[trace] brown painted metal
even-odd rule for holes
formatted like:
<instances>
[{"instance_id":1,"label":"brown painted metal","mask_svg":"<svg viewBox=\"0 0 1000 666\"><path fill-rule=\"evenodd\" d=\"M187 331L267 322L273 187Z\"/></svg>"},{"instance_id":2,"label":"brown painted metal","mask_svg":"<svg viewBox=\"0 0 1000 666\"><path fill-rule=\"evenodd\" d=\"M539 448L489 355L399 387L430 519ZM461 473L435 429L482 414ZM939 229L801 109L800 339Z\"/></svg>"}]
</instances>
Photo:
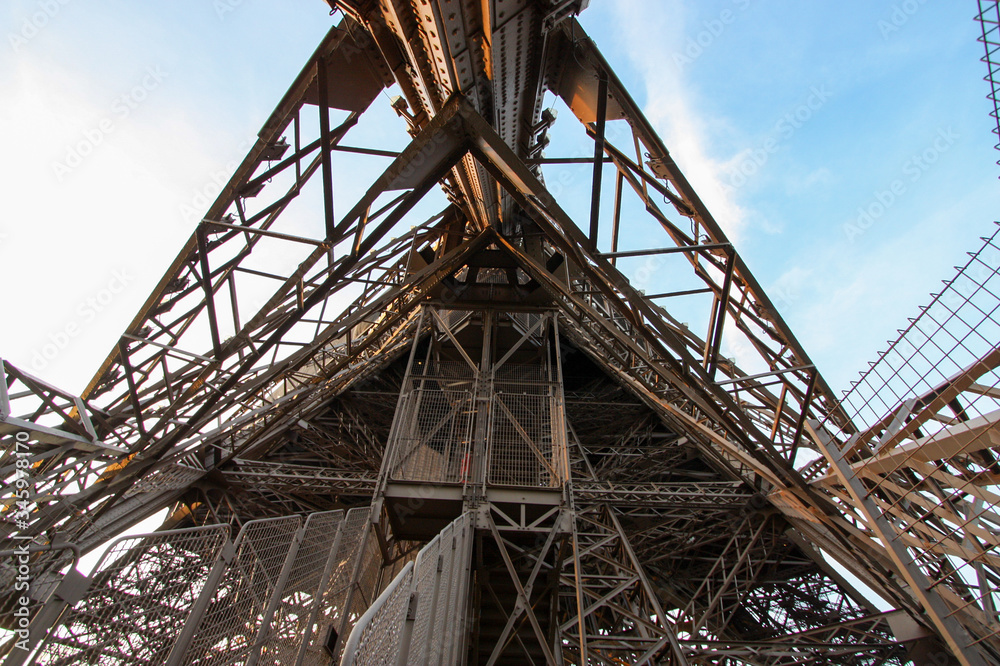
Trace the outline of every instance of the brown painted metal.
<instances>
[{"instance_id":1,"label":"brown painted metal","mask_svg":"<svg viewBox=\"0 0 1000 666\"><path fill-rule=\"evenodd\" d=\"M459 645L464 663L723 663L902 663L917 639L968 664L985 663L1000 651L1000 637L989 633L992 597L957 609L969 591L931 583L914 560L919 530L894 543L899 498L922 502L895 469L852 473L886 446L880 465L894 464L889 451L966 390L992 395L972 372L913 403L916 419L896 411L860 434L608 64L573 17L587 3L544 0L343 0L330 4L345 15L320 45L260 133L258 141L81 396L69 396L4 363L0 384L1 434L30 431L40 496L27 530L40 542L58 534L86 549L168 505L168 527L372 505L372 517L358 549L380 559L370 572L383 589L422 540L463 511L477 515L469 623L478 633ZM541 177L544 166L568 161L539 158L541 105L546 90L559 95L595 139L588 234L567 214ZM413 140L402 152L342 144L368 106L393 82ZM976 490L980 508L962 520L969 537L928 549L968 561L985 589L996 577L988 491ZM336 219L331 153L379 155L391 162L352 209ZM646 297L633 286L615 259L642 256L677 262L699 286ZM317 172L322 186L323 233L315 239L284 227L282 213ZM446 441L461 453L438 478L402 478L394 469L433 469L445 451L428 446L459 413L468 415L468 435ZM946 492L958 484L907 453L909 468L939 482L941 508L926 507L927 520L955 520L969 509ZM624 206L632 204L650 215L630 222L665 232L653 248L618 249ZM604 253L598 243L601 174L608 163L616 170L612 246ZM670 315L670 299L711 293L701 321L688 327ZM824 558L824 552L900 611L881 616ZM438 185L450 199L445 211L410 228L413 208ZM722 356L723 332L746 341L752 373ZM831 466L794 467L802 448L827 454ZM65 562L51 552L36 555L37 570L57 571ZM264 248L290 259L286 269L254 261ZM929 631L896 635L902 614ZM293 149L274 166L267 160L289 135ZM310 104L319 108L319 128L299 121ZM346 602L353 613L372 600L358 590ZM433 360L468 374L426 373ZM622 134L636 149L635 161L614 145ZM424 465L395 465L416 451ZM494 619L503 631L484 633Z\"/></svg>"}]
</instances>

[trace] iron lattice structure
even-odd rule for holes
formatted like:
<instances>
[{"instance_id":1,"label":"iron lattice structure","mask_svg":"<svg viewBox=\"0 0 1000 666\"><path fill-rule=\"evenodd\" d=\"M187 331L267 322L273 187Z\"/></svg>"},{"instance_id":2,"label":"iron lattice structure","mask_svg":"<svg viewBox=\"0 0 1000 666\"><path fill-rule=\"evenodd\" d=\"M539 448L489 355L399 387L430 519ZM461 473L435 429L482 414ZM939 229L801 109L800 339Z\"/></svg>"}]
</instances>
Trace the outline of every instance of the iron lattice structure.
<instances>
[{"instance_id":1,"label":"iron lattice structure","mask_svg":"<svg viewBox=\"0 0 1000 666\"><path fill-rule=\"evenodd\" d=\"M997 126L993 131L1000 139L1000 99L998 99L998 83L1000 83L1000 63L997 52L1000 47L1000 3L990 0L978 0L979 12L976 17L980 24L982 33L979 39L985 46L985 55L981 60L987 64L988 72L985 79L990 85L989 99L993 102L993 109L991 115L997 122ZM1000 150L1000 142L995 146Z\"/></svg>"},{"instance_id":2,"label":"iron lattice structure","mask_svg":"<svg viewBox=\"0 0 1000 666\"><path fill-rule=\"evenodd\" d=\"M511 663L813 664L999 663L997 463L997 248L993 237L841 403L835 397L623 86L576 20L582 0L342 0L331 4L341 15L259 133L259 139L81 396L68 395L4 361L0 395L6 531L22 549L2 569L4 626L15 631L26 612L31 625L5 643L8 664ZM400 152L349 143L352 131L390 85L412 141ZM564 101L594 144L591 158L546 158L543 153L554 114L542 108L547 92ZM589 171L590 217L575 222L543 179L547 165L569 163ZM349 207L334 197L334 155L383 157L388 166ZM117 539L89 580L63 570L74 558L167 506L171 509L160 531ZM618 265L629 257L654 257L676 290L643 295ZM623 224L663 240L645 249L619 249ZM416 207L436 188L448 198L439 214L414 221ZM17 592L19 557L27 561L33 583L27 605ZM884 613L855 588L844 569L896 609ZM721 354L724 337L749 351L740 366ZM308 199L315 230L305 233L295 206ZM19 498L16 480L28 474L35 491ZM602 208L604 178L613 178L613 200Z\"/></svg>"}]
</instances>

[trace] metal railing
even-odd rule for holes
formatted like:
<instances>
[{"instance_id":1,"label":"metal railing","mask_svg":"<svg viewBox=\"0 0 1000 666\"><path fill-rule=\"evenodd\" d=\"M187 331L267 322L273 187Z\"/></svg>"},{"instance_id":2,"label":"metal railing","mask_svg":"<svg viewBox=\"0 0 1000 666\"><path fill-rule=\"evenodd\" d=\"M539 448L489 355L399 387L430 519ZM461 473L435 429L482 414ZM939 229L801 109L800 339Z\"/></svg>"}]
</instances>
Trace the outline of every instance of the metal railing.
<instances>
[{"instance_id":1,"label":"metal railing","mask_svg":"<svg viewBox=\"0 0 1000 666\"><path fill-rule=\"evenodd\" d=\"M332 627L346 625L343 606L362 551L359 546L369 514L369 508L312 513L303 519L298 516L257 520L246 523L234 541L229 540L229 525L212 525L117 538L102 556L92 577L84 581L77 601L36 615L37 623L47 622L55 626L32 626L33 634L42 638L31 654L12 654L4 664L59 664L78 663L123 664L241 664L248 666L260 663L307 664L329 663L331 655L326 644Z\"/></svg>"},{"instance_id":2,"label":"metal railing","mask_svg":"<svg viewBox=\"0 0 1000 666\"><path fill-rule=\"evenodd\" d=\"M990 92L987 98L994 104L990 115L994 118L996 125L992 132L1000 139L1000 99L998 99L998 90L1000 90L1000 49L1000 4L995 0L978 0L979 12L976 17L980 23L982 35L978 38L985 46L985 54L981 60L987 64L988 72L984 79L990 83ZM996 144L996 148L1000 149L1000 144Z\"/></svg>"},{"instance_id":3,"label":"metal railing","mask_svg":"<svg viewBox=\"0 0 1000 666\"><path fill-rule=\"evenodd\" d=\"M346 643L341 666L366 666L370 664L406 664L442 666L459 663L464 647L467 631L468 589L473 539L473 513L466 513L455 520L421 550L415 561L406 565L358 621Z\"/></svg>"}]
</instances>

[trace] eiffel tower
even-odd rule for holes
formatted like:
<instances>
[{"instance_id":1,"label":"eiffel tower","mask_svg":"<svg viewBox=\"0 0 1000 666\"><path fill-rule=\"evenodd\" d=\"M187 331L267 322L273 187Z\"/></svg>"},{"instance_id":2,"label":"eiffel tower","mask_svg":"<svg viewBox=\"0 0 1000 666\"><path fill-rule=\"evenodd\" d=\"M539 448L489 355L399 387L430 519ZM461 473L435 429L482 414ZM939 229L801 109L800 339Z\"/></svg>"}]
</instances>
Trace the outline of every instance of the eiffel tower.
<instances>
[{"instance_id":1,"label":"eiffel tower","mask_svg":"<svg viewBox=\"0 0 1000 666\"><path fill-rule=\"evenodd\" d=\"M838 401L620 81L576 19L588 0L328 0L335 23L264 125L255 144L81 395L70 395L4 361L0 397L6 548L0 575L5 664L905 664L1000 664L997 420L998 403L997 238L993 235L842 401ZM399 153L352 143L352 131L393 85L391 104L412 138ZM547 93L562 100L593 142L592 158L545 157L555 113L542 107ZM357 202L338 200L332 160L379 157L388 165ZM589 217L572 218L542 168L570 162L588 171ZM670 276L674 291L644 295L618 265L638 256ZM73 569L79 555L114 540L89 578ZM168 517L153 534L116 536L166 508ZM645 249L620 248L625 224L653 240ZM445 193L445 207L429 218L417 214L435 190ZM739 363L723 354L725 339L749 350ZM321 222L305 232L300 210Z\"/></svg>"}]
</instances>

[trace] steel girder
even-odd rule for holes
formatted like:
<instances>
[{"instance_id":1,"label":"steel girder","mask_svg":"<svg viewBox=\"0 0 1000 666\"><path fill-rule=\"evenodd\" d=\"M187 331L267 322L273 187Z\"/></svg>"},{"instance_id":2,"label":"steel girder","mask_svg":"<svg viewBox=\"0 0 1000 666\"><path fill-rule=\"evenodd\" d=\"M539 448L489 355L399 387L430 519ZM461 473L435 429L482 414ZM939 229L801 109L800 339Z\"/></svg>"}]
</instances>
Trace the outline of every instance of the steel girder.
<instances>
[{"instance_id":1,"label":"steel girder","mask_svg":"<svg viewBox=\"0 0 1000 666\"><path fill-rule=\"evenodd\" d=\"M0 396L5 435L23 429L34 432L33 471L43 488L26 529L40 543L66 537L91 546L164 506L181 502L171 521L245 518L313 509L319 495L364 497L380 464L380 437L343 402L351 390L377 380L423 332L417 306L476 297L455 277L485 252L498 252L558 313L561 336L621 389L670 442L634 449L663 455L651 474L608 456L579 479L577 520L588 520L618 544L619 567L632 570L661 632L644 650L682 645L689 656L714 646L750 663L780 663L790 650L765 636L753 642L739 628L738 612L767 613L768 603L794 603L794 587L830 613L800 620L801 652L822 663L844 654L839 635L867 635L886 660L897 653L883 620L871 619L847 583L830 574L818 550L795 551L788 541L816 543L878 591L915 616L927 601L899 560L830 483L809 482L791 466L799 447L832 448L807 418L823 418L838 447L856 433L824 382L621 84L571 15L582 3L521 2L505 17L496 3L465 3L458 14L461 30L442 3L393 2L338 2L349 16L327 36L262 130L259 140L80 398L64 394L6 364ZM596 215L588 234L581 231L543 184L538 148L547 125L539 104L546 88L561 96L595 139L594 182L609 162L617 180L612 249L598 251ZM343 145L344 139L380 89L399 83L409 104L397 107L415 138L401 154ZM379 153L393 164L339 221L334 215L331 155L337 151ZM645 297L615 265L622 256L658 254L684 260L701 288ZM666 235L669 247L619 253L617 243L626 184ZM282 214L316 173L322 182L324 233L305 237L281 226ZM683 544L698 552L702 568L692 590L671 586L663 552ZM694 291L710 296L701 339L661 306ZM387 240L417 202L439 183L453 203L443 213ZM683 486L663 479L681 450L702 460L706 478ZM723 334L743 336L761 367L747 373L721 356ZM628 121L624 142L635 147L635 159L615 146L607 122ZM771 578L778 550L790 556L798 574ZM512 88L503 63L527 67L530 77ZM574 472L597 460L591 446L579 444ZM309 103L319 107L318 129L301 121ZM936 623L956 654L971 649L952 640L952 627ZM672 638L682 618L695 618L679 644ZM579 609L587 583L575 579ZM340 124L331 127L331 109L342 109ZM719 524L736 530L720 543ZM663 197L674 210L669 216L654 197ZM283 256L283 262L259 261L261 255ZM4 465L14 460L7 438Z\"/></svg>"}]
</instances>

